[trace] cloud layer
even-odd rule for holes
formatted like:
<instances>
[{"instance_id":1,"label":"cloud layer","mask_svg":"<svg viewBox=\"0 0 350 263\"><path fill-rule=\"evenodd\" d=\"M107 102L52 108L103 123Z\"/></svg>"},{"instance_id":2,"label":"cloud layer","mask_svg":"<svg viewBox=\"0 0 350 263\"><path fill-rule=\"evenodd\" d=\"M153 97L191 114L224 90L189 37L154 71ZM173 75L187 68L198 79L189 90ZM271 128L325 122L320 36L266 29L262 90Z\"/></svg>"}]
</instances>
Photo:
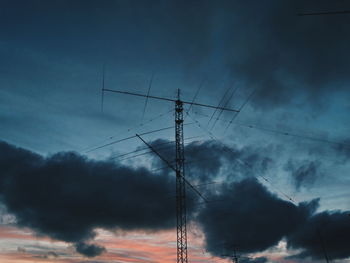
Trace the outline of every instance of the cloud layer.
<instances>
[{"instance_id":1,"label":"cloud layer","mask_svg":"<svg viewBox=\"0 0 350 263\"><path fill-rule=\"evenodd\" d=\"M174 178L157 176L144 169L134 169L130 167L120 166L111 162L100 162L89 160L74 153L59 153L46 158L3 142L0 142L0 149L0 199L6 206L8 212L15 215L18 225L31 228L39 234L47 235L54 239L77 243L77 251L87 255L94 255L104 251L95 246L83 244L95 236L94 229L100 227L109 229L120 228L127 230L135 229L152 230L169 228L174 226L175 211L172 199L168 198L173 192ZM191 209L191 199L188 205Z\"/></svg>"},{"instance_id":2,"label":"cloud layer","mask_svg":"<svg viewBox=\"0 0 350 263\"><path fill-rule=\"evenodd\" d=\"M225 185L220 193L213 199L226 200L214 205L210 205L199 214L199 220L206 234L207 246L208 251L218 256L221 254L226 254L236 246L241 252L246 253L261 252L277 244L284 237L292 233L312 215L317 207L317 201L313 201L309 203L302 203L297 206L289 202L280 199L275 195L270 192L254 178L249 178L236 183Z\"/></svg>"},{"instance_id":3,"label":"cloud layer","mask_svg":"<svg viewBox=\"0 0 350 263\"><path fill-rule=\"evenodd\" d=\"M88 257L94 257L106 251L103 247L92 243L95 235L94 228L153 231L175 227L174 190L174 177L166 173L153 173L143 168L134 168L109 161L94 161L72 152L60 153L47 157L1 142L0 147L0 201L6 208L7 212L15 216L17 225L30 228L38 234L72 243L78 252ZM318 259L323 257L325 245L331 259L348 258L350 254L347 248L350 232L348 211L324 211L317 214L318 200L296 204L283 200L271 192L254 177L255 169L266 169L265 161L272 162L269 158L264 157L263 152L249 147L240 149L230 148L226 155L223 146L212 141L196 142L187 145L185 150L190 153L208 157L203 165L193 166L189 180L205 183L224 175L225 181L213 190L201 190L208 200L216 201L202 206L195 206L195 195L188 195L188 217L200 225L204 233L207 251L216 256L232 253L234 248L243 253L262 252L276 245L283 239L287 241L288 248L301 250L293 257L302 258L309 257ZM236 166L237 159L251 162L249 169L246 165ZM254 262L265 262L265 258L256 258ZM194 158L200 157L188 154Z\"/></svg>"}]
</instances>

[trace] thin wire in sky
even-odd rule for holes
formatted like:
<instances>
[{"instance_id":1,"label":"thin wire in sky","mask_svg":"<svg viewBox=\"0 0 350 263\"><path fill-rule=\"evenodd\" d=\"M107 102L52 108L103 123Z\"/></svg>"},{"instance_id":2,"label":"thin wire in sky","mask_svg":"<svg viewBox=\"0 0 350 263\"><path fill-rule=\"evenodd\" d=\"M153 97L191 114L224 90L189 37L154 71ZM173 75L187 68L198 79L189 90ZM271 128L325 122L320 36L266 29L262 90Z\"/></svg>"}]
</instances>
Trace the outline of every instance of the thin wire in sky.
<instances>
[{"instance_id":1,"label":"thin wire in sky","mask_svg":"<svg viewBox=\"0 0 350 263\"><path fill-rule=\"evenodd\" d=\"M234 114L231 120L227 126L224 132L225 133L228 129L229 127L237 117L238 115L243 109L246 105L251 99L254 95L256 91L256 89L254 89L247 98L244 102L239 109L237 113Z\"/></svg>"},{"instance_id":2,"label":"thin wire in sky","mask_svg":"<svg viewBox=\"0 0 350 263\"><path fill-rule=\"evenodd\" d=\"M226 151L231 151L229 152L233 153L230 147L229 147L215 136L214 134L205 128L194 118L186 112L189 116L200 129L202 129L207 132L209 136L211 139L216 141L222 145L226 147L222 148ZM272 185L272 183L267 178L260 174L257 174L257 176L261 178L271 186L274 190L278 192L282 195L287 199L292 202L292 203L297 204L292 197L291 197L278 188ZM239 158L235 158L234 160L240 162L253 171L255 170L253 168L250 164Z\"/></svg>"},{"instance_id":3,"label":"thin wire in sky","mask_svg":"<svg viewBox=\"0 0 350 263\"><path fill-rule=\"evenodd\" d=\"M149 96L153 81L154 77L154 73L152 73L152 74L149 85L147 93L147 95L144 106L143 110L142 119L143 121L145 113L148 101L148 96Z\"/></svg>"}]
</instances>

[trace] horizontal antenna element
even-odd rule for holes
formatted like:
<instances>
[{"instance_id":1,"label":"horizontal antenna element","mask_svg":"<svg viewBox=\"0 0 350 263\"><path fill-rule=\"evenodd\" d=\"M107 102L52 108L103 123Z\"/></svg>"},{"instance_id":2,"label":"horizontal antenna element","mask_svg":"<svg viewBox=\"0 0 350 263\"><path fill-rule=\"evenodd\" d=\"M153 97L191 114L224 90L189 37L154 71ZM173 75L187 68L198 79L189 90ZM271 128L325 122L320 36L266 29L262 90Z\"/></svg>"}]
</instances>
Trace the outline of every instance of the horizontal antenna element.
<instances>
[{"instance_id":1,"label":"horizontal antenna element","mask_svg":"<svg viewBox=\"0 0 350 263\"><path fill-rule=\"evenodd\" d=\"M167 98L154 96L135 93L124 91L115 90L107 89L103 89L103 91L112 92L121 94L130 95L148 98L153 99L163 100L166 101L175 102L178 100ZM182 101L183 104L187 104L195 106L199 106L204 107L216 109L229 111L234 112L239 112L239 110L232 109L223 107L219 107L211 105L204 104L186 101Z\"/></svg>"}]
</instances>

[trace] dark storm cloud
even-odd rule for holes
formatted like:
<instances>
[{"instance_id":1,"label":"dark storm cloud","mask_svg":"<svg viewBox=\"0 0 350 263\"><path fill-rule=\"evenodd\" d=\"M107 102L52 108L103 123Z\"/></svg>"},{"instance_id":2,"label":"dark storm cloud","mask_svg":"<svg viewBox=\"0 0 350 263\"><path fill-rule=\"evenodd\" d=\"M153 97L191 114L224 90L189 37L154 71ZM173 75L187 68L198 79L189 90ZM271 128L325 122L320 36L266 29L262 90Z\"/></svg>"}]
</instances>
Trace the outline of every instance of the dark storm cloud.
<instances>
[{"instance_id":1,"label":"dark storm cloud","mask_svg":"<svg viewBox=\"0 0 350 263\"><path fill-rule=\"evenodd\" d=\"M249 176L254 176L257 171L264 173L274 164L271 158L265 154L273 146L259 147L249 147L251 146L238 147L234 145L230 147L214 140L206 140L204 141L192 141L185 146L186 163L188 164L186 167L186 174L190 179L192 181L204 182L211 181L220 177L231 181L235 180L236 181ZM164 158L170 162L174 162L175 144L168 141L159 139L150 143ZM154 155L154 164L157 166L164 166L164 163L158 156Z\"/></svg>"},{"instance_id":2,"label":"dark storm cloud","mask_svg":"<svg viewBox=\"0 0 350 263\"><path fill-rule=\"evenodd\" d=\"M104 248L91 243L95 235L94 228L154 231L174 227L175 212L173 198L169 198L174 192L174 177L167 174L151 174L148 170L140 168L136 169L108 161L94 161L70 152L56 154L48 157L44 157L29 151L1 142L0 147L0 200L6 207L6 212L16 216L16 222L19 226L28 227L40 235L47 235L54 239L73 243L77 251L88 257L93 257L103 252ZM264 251L286 238L289 247L304 250L298 257L322 257L317 245L313 245L320 227L331 258L344 258L350 255L342 244L347 244L349 233L348 212L333 212L314 213L318 206L318 199L297 205L281 199L270 192L253 177L255 172L253 163L251 168L243 166L232 174L238 176L227 176L227 180L214 191L207 190L202 192L208 200L222 200L195 208L193 195L188 195L188 217L200 224L204 232L207 251L216 256L233 252L233 246L237 246L240 253L251 253ZM221 147L211 141L204 143L191 143L189 149L192 155L201 151L201 155L191 156L195 158L213 156L215 165L203 164L203 170L198 166L197 171L187 178L193 181L206 182L205 176L200 177L201 171L207 174L216 173L229 163L230 158L240 158L256 162L257 167L261 167L262 154L259 158L250 156L248 148L231 149L229 156L220 157ZM233 168L229 164L225 171Z\"/></svg>"},{"instance_id":3,"label":"dark storm cloud","mask_svg":"<svg viewBox=\"0 0 350 263\"><path fill-rule=\"evenodd\" d=\"M318 161L299 161L289 160L287 164L284 167L285 170L291 173L292 178L293 178L296 189L300 189L302 187L308 188L308 187L312 186L315 181L316 181L318 177L322 176L320 169L321 163Z\"/></svg>"},{"instance_id":4,"label":"dark storm cloud","mask_svg":"<svg viewBox=\"0 0 350 263\"><path fill-rule=\"evenodd\" d=\"M302 249L302 252L292 257L301 258L311 257L314 259L324 259L327 253L329 259L341 259L348 258L350 255L349 247L350 241L350 221L349 212L333 211L335 212L324 211L326 212L319 213L311 217L293 233L287 237L288 247L291 248Z\"/></svg>"},{"instance_id":5,"label":"dark storm cloud","mask_svg":"<svg viewBox=\"0 0 350 263\"><path fill-rule=\"evenodd\" d=\"M224 161L228 158L234 159L240 156L240 152L237 150L229 148L218 143L214 141L206 141L204 142L196 141L192 142L185 146L186 163L189 164L186 168L188 168L185 176L187 176L193 180L200 181L213 180L214 178L219 176L219 170L223 165ZM164 158L170 162L174 162L175 144L165 140L158 139L158 140L151 142L151 144ZM164 166L164 163L158 156L154 155L154 164L160 166ZM161 146L167 144L166 149Z\"/></svg>"},{"instance_id":6,"label":"dark storm cloud","mask_svg":"<svg viewBox=\"0 0 350 263\"><path fill-rule=\"evenodd\" d=\"M324 95L331 94L336 90L345 90L349 80L349 68L350 55L347 50L350 40L350 29L347 25L350 18L346 16L325 16L303 17L297 16L297 13L307 8L317 9L348 8L350 4L343 2L343 6L332 4L325 5L326 1L300 1L289 0L285 1L272 0L268 1L226 1L225 11L222 11L222 23L227 23L222 38L225 53L227 58L226 62L230 68L234 78L243 81L247 87L258 88L253 100L256 105L267 107L281 106L285 103L306 99L310 105L314 106L324 102Z\"/></svg>"},{"instance_id":7,"label":"dark storm cloud","mask_svg":"<svg viewBox=\"0 0 350 263\"><path fill-rule=\"evenodd\" d=\"M213 205L208 204L206 208L201 210L197 218L203 229L206 239L206 249L214 255L220 256L232 253L234 248L241 253L248 253L261 252L275 245L284 238L286 238L288 247L302 249L301 253L295 256L300 258L311 257L319 259L325 256L320 241L321 233L330 258L335 259L348 258L350 254L348 247L350 240L350 227L349 212L333 212L327 211L320 213L315 213L318 206L318 199L298 205L282 200L270 192L254 178L249 178L238 182L228 184L222 188L214 199L224 200Z\"/></svg>"},{"instance_id":8,"label":"dark storm cloud","mask_svg":"<svg viewBox=\"0 0 350 263\"><path fill-rule=\"evenodd\" d=\"M220 178L226 182L237 181L245 178L263 174L270 168L273 166L273 161L266 153L270 146L260 147L253 147L249 146L239 147L236 145L228 146L212 140L201 142L192 142L185 147L186 159L190 165L188 167L188 176L194 180L198 180L204 182Z\"/></svg>"},{"instance_id":9,"label":"dark storm cloud","mask_svg":"<svg viewBox=\"0 0 350 263\"><path fill-rule=\"evenodd\" d=\"M0 200L6 207L8 213L15 215L18 225L31 228L39 234L47 235L54 239L75 243L78 251L90 255L102 251L97 246L86 245L85 241L92 239L95 235L94 229L100 227L109 229L120 228L126 230L136 229L151 230L170 228L174 226L175 211L172 199L167 198L173 191L174 178L154 175L145 169L135 169L119 165L111 162L93 161L71 152L55 154L46 158L26 150L1 142L0 147ZM191 211L191 199L189 199L189 208Z\"/></svg>"},{"instance_id":10,"label":"dark storm cloud","mask_svg":"<svg viewBox=\"0 0 350 263\"><path fill-rule=\"evenodd\" d=\"M29 227L38 233L56 239L74 243L77 251L87 256L96 255L104 251L101 247L89 243L95 236L94 229L100 227L109 229L120 228L124 230L140 229L145 230L154 230L174 227L175 210L173 206L174 199L170 198L174 192L174 176L169 174L151 174L147 169L135 169L117 164L110 161L93 161L71 152L64 152L45 157L3 142L0 145L0 200L6 207L6 212L16 216L16 221L19 226ZM194 142L186 147L188 161L193 163L193 171L189 177L189 181L202 182L218 177L220 168L231 162L235 163L233 158L240 158L255 162L260 168L263 157L253 154L253 149L248 148L236 149L223 146L213 141L202 143ZM227 180L236 181L242 177L244 170L248 168L237 165L236 177ZM193 219L192 214L195 195L191 194L188 200L188 207L189 217ZM165 166L156 155L154 156L155 165ZM159 140L151 143L155 146L169 142ZM161 154L170 159L171 154L160 150ZM246 173L252 174L252 171Z\"/></svg>"},{"instance_id":11,"label":"dark storm cloud","mask_svg":"<svg viewBox=\"0 0 350 263\"><path fill-rule=\"evenodd\" d=\"M209 252L218 256L232 252L232 247L236 246L239 252L246 253L250 253L263 251L276 244L285 236L291 233L311 215L315 210L317 206L317 201L307 203L303 203L298 206L286 201L280 199L271 193L254 178L250 178L236 183L226 185L215 199L223 200L225 201L207 207L200 212L198 219L206 235L206 247Z\"/></svg>"},{"instance_id":12,"label":"dark storm cloud","mask_svg":"<svg viewBox=\"0 0 350 263\"><path fill-rule=\"evenodd\" d=\"M75 243L76 250L87 256L93 256L105 251L101 248L87 242L95 237L94 229L100 227L109 229L118 228L125 230L139 229L148 230L154 230L174 227L175 210L173 206L174 199L170 198L174 192L174 175L152 174L146 169L135 169L109 161L93 161L71 152L61 152L48 157L44 157L29 151L1 142L0 147L0 196L2 203L6 206L7 212L16 216L17 225L28 227L34 230L39 234L47 235L54 239ZM195 182L203 182L218 177L220 168L231 162L235 164L234 159L239 158L250 161L260 167L260 162L265 163L264 158L254 153L253 149L249 148L236 149L223 146L213 141L202 143L194 142L185 147L189 163L193 163L189 180ZM189 218L193 209L194 196L192 192L188 200ZM247 168L237 165L237 177L227 180L237 180ZM160 153L171 162L172 151L167 153L167 149L159 149ZM169 145L168 141L158 140L151 144L155 146L160 145ZM154 156L155 165L165 166L158 156ZM173 144L170 143L170 149L173 150Z\"/></svg>"},{"instance_id":13,"label":"dark storm cloud","mask_svg":"<svg viewBox=\"0 0 350 263\"><path fill-rule=\"evenodd\" d=\"M244 83L246 87L259 89L254 98L255 105L270 107L280 106L286 103L305 99L312 105L319 105L326 94L344 89L349 80L349 66L350 56L348 51L350 31L348 25L349 19L347 15L302 17L296 15L300 12L310 10L349 9L349 2L333 3L313 0L308 2L291 0L281 1L276 0L262 1L183 1L103 1L97 4L93 1L54 1L47 2L32 0L30 1L4 1L0 21L4 25L12 25L3 29L2 39L11 43L25 43L28 48L47 52L54 56L62 55L96 63L108 60L117 61L123 66L133 64L148 68L151 60L153 67L162 68L171 61L187 73L189 69L212 74L222 74L214 71L212 62L218 62L220 67L230 71L234 80ZM16 52L4 52L9 58L17 67L25 63L16 63ZM8 71L4 64L3 71Z\"/></svg>"}]
</instances>

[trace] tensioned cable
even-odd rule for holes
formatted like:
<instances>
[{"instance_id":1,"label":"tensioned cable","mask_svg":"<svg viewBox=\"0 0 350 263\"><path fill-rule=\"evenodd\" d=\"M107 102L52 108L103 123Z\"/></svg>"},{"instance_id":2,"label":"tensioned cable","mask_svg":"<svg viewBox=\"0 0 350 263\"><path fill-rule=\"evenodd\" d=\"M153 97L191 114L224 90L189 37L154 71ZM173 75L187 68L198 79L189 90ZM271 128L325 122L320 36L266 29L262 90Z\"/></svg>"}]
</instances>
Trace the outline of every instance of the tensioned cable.
<instances>
[{"instance_id":1,"label":"tensioned cable","mask_svg":"<svg viewBox=\"0 0 350 263\"><path fill-rule=\"evenodd\" d=\"M132 135L134 136L131 136L121 139L105 144L101 146L96 147L90 150L86 151L86 153L100 149L114 144L134 138L138 137L136 135ZM157 132L174 128L176 126L171 126L169 127L163 128L146 132L139 134L141 135L145 135Z\"/></svg>"},{"instance_id":2,"label":"tensioned cable","mask_svg":"<svg viewBox=\"0 0 350 263\"><path fill-rule=\"evenodd\" d=\"M296 134L288 132L274 130L274 129L267 128L259 126L246 124L240 123L236 123L236 125L237 125L254 129L257 129L274 133L280 134L282 135L295 137L305 139L316 141L324 143L333 144L350 148L350 145L342 143L332 141L320 138L313 137L309 136Z\"/></svg>"},{"instance_id":3,"label":"tensioned cable","mask_svg":"<svg viewBox=\"0 0 350 263\"><path fill-rule=\"evenodd\" d=\"M115 156L110 157L110 159L117 159L131 154L147 150L150 148L147 147L141 147L143 148L139 148L133 151L125 153ZM164 145L166 145L171 144L176 142L174 141L166 141L168 142L161 143L154 145L156 147Z\"/></svg>"},{"instance_id":4,"label":"tensioned cable","mask_svg":"<svg viewBox=\"0 0 350 263\"><path fill-rule=\"evenodd\" d=\"M232 87L230 87L226 89L224 94L220 100L218 105L212 114L207 124L208 127L209 125L209 124L213 118L216 113L218 109L221 105L226 97L226 96L231 88Z\"/></svg>"},{"instance_id":5,"label":"tensioned cable","mask_svg":"<svg viewBox=\"0 0 350 263\"><path fill-rule=\"evenodd\" d=\"M147 95L144 106L143 110L142 119L143 120L145 113L148 102L148 97L150 93L150 89L151 89L154 77L154 73L152 73L152 74L149 85L147 93Z\"/></svg>"},{"instance_id":6,"label":"tensioned cable","mask_svg":"<svg viewBox=\"0 0 350 263\"><path fill-rule=\"evenodd\" d=\"M97 150L114 144L134 138L138 137L135 135L133 136L128 137L118 140L114 141L110 143L100 146L97 147L87 151L84 153L89 153L89 152ZM138 134L141 135L145 135L149 134L166 130L174 128L176 126L172 126L164 128L163 128L146 132ZM187 125L191 125L194 123L187 123L183 125L185 126Z\"/></svg>"},{"instance_id":7,"label":"tensioned cable","mask_svg":"<svg viewBox=\"0 0 350 263\"><path fill-rule=\"evenodd\" d=\"M138 134L135 135L150 148L159 158L163 161L175 172L176 172L176 176L178 176L176 168L166 159L159 153ZM205 197L195 188L192 185L185 177L180 175L185 183L206 202L207 201Z\"/></svg>"},{"instance_id":8,"label":"tensioned cable","mask_svg":"<svg viewBox=\"0 0 350 263\"><path fill-rule=\"evenodd\" d=\"M121 154L116 156L112 156L111 159L114 159L122 157L135 153L149 149L148 147L144 147L137 149L133 151ZM168 141L166 142L165 142L154 145L155 147L169 144L175 143L175 141ZM194 136L186 138L185 137L184 141L192 140L191 139L203 137L205 135L200 135L198 136Z\"/></svg>"},{"instance_id":9,"label":"tensioned cable","mask_svg":"<svg viewBox=\"0 0 350 263\"><path fill-rule=\"evenodd\" d=\"M216 141L222 145L226 147L222 148L226 151L231 151L229 152L233 153L230 147L229 147L220 140L214 136L211 132L207 130L196 120L190 115L186 112L189 116L197 125L199 127L208 133L210 138ZM275 190L281 194L290 201L295 204L297 204L290 196L286 194L282 191L272 185L270 181L265 177L263 175L257 174L257 176L261 178L266 182L268 182L271 187ZM246 162L238 158L233 159L236 161L237 160L249 168L254 172L254 170L252 166Z\"/></svg>"},{"instance_id":10,"label":"tensioned cable","mask_svg":"<svg viewBox=\"0 0 350 263\"><path fill-rule=\"evenodd\" d=\"M337 145L342 146L349 148L350 148L350 145L321 138L314 137L305 135L302 135L285 131L282 131L270 128L255 125L242 123L240 122L231 123L234 125L260 130L282 135L287 136L305 139L311 140L324 143ZM196 113L208 118L209 118L209 115L198 113L196 111ZM228 120L220 119L223 122L229 122Z\"/></svg>"},{"instance_id":11,"label":"tensioned cable","mask_svg":"<svg viewBox=\"0 0 350 263\"><path fill-rule=\"evenodd\" d=\"M190 111L193 105L193 104L195 101L198 95L204 84L204 79L200 84L192 100L188 109L188 111Z\"/></svg>"},{"instance_id":12,"label":"tensioned cable","mask_svg":"<svg viewBox=\"0 0 350 263\"><path fill-rule=\"evenodd\" d=\"M229 123L226 128L224 132L226 132L229 127L237 117L240 112L242 111L245 106L250 100L254 95L256 91L256 89L254 89L249 95L242 105L241 106L236 114L234 114L234 115Z\"/></svg>"},{"instance_id":13,"label":"tensioned cable","mask_svg":"<svg viewBox=\"0 0 350 263\"><path fill-rule=\"evenodd\" d=\"M234 95L237 91L239 87L238 85L234 90L233 88L231 95L229 97L226 101L223 107L227 107L228 104L231 100ZM211 129L209 130L213 130L213 129L217 122L220 118L224 110L220 110L219 114L216 118L214 123Z\"/></svg>"},{"instance_id":14,"label":"tensioned cable","mask_svg":"<svg viewBox=\"0 0 350 263\"><path fill-rule=\"evenodd\" d=\"M127 157L120 159L118 160L121 161L122 161L135 158L141 156L148 154L150 154L154 152L150 150L151 151L149 151L135 155ZM170 150L174 148L174 146L168 146L164 147L158 148L155 150L159 151L157 150L166 150L166 149ZM110 158L111 160L115 159L119 159L116 157L112 158Z\"/></svg>"},{"instance_id":15,"label":"tensioned cable","mask_svg":"<svg viewBox=\"0 0 350 263\"><path fill-rule=\"evenodd\" d=\"M221 184L226 183L223 181L216 181L212 182L209 182L201 184L195 185L193 186L198 187L199 187L211 185L216 184ZM201 162L212 159L211 157L206 157L208 158L201 158L191 161L185 162L186 165L195 163L200 162ZM155 168L150 170L150 172L156 172L154 171L164 170L170 168L167 166L162 166L164 167ZM169 163L175 164L176 162L174 161L172 162Z\"/></svg>"},{"instance_id":16,"label":"tensioned cable","mask_svg":"<svg viewBox=\"0 0 350 263\"><path fill-rule=\"evenodd\" d=\"M189 164L193 163L200 162L211 159L213 158L209 157L207 158L201 158L193 161L185 162L185 164ZM164 166L162 167L149 170L152 172L155 171L164 170L169 168L168 166ZM173 164L177 163L174 161L175 162L170 162Z\"/></svg>"},{"instance_id":17,"label":"tensioned cable","mask_svg":"<svg viewBox=\"0 0 350 263\"><path fill-rule=\"evenodd\" d=\"M144 155L153 153L153 151L149 151L135 155L127 157L120 159L119 160L119 161L123 161L128 159L132 159L137 157L142 156ZM165 146L167 147L163 147L155 149L155 150L159 151L157 150L167 150L167 149L169 150L167 151L175 149L174 148L174 146ZM117 159L119 158L117 157L114 157L110 158L110 160ZM184 144L187 145L193 142L189 142ZM154 147L153 144L152 147Z\"/></svg>"},{"instance_id":18,"label":"tensioned cable","mask_svg":"<svg viewBox=\"0 0 350 263\"><path fill-rule=\"evenodd\" d=\"M175 110L173 109L171 109L147 120L133 127L127 129L125 133L129 133L131 131L136 129L137 128L141 127L158 119ZM109 138L103 141L97 145L95 146L91 146L81 150L81 152L85 152L90 150L91 148L95 148L102 144L115 138L115 136L110 136Z\"/></svg>"}]
</instances>

